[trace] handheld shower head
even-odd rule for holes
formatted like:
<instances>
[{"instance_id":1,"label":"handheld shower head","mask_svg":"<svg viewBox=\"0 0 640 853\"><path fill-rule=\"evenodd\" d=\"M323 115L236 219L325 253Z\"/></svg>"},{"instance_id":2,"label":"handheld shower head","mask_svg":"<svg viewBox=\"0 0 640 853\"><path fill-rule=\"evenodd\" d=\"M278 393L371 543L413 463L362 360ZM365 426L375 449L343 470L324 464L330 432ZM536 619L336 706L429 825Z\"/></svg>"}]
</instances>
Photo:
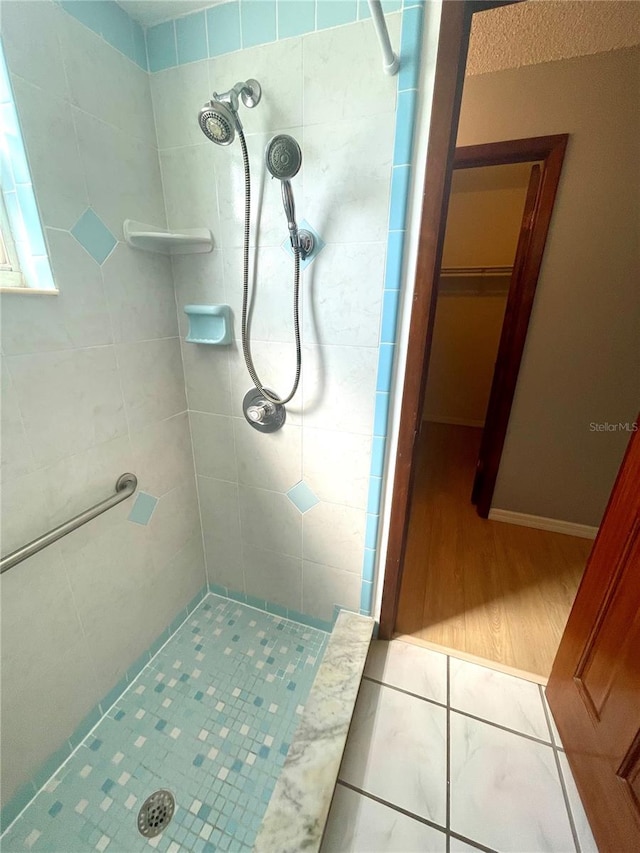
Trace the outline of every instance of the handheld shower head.
<instances>
[{"instance_id":1,"label":"handheld shower head","mask_svg":"<svg viewBox=\"0 0 640 853\"><path fill-rule=\"evenodd\" d=\"M236 129L242 127L238 114L239 98L247 108L254 108L261 100L261 86L255 79L250 79L245 82L239 82L230 90L220 95L214 92L211 100L204 105L199 114L199 123L202 130L209 139L217 144L228 145L234 140Z\"/></svg>"},{"instance_id":2,"label":"handheld shower head","mask_svg":"<svg viewBox=\"0 0 640 853\"><path fill-rule=\"evenodd\" d=\"M302 153L299 145L293 137L285 134L279 134L272 138L267 145L265 152L265 161L267 169L273 177L281 180L282 201L287 219L292 245L295 248L300 248L297 224L295 217L295 207L292 187L290 181L299 171L302 161Z\"/></svg>"},{"instance_id":3,"label":"handheld shower head","mask_svg":"<svg viewBox=\"0 0 640 853\"><path fill-rule=\"evenodd\" d=\"M267 168L272 176L283 181L292 179L299 171L302 161L302 155L300 147L294 138L285 134L280 134L273 137L267 145L265 153L265 160Z\"/></svg>"}]
</instances>

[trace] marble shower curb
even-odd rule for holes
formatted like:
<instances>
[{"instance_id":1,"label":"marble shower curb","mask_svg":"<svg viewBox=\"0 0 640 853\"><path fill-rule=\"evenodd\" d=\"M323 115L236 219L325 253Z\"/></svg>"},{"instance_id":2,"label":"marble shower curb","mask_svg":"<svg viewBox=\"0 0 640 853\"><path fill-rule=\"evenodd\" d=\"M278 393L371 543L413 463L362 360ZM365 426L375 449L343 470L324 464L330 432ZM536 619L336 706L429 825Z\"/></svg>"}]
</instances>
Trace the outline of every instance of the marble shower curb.
<instances>
[{"instance_id":1,"label":"marble shower curb","mask_svg":"<svg viewBox=\"0 0 640 853\"><path fill-rule=\"evenodd\" d=\"M312 853L319 850L323 835L375 623L372 618L341 610L337 619L286 760L273 793L254 847L254 853Z\"/></svg>"}]
</instances>

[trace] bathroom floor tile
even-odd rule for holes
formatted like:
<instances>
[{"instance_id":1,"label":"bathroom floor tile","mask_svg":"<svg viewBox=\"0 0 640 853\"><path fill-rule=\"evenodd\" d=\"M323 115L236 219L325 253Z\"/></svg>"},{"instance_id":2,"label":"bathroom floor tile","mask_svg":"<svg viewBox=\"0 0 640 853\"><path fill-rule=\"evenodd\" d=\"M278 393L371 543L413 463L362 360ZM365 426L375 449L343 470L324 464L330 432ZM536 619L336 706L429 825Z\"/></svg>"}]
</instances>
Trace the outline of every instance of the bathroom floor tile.
<instances>
[{"instance_id":1,"label":"bathroom floor tile","mask_svg":"<svg viewBox=\"0 0 640 853\"><path fill-rule=\"evenodd\" d=\"M136 820L141 805L152 792L164 787L176 796L176 810L172 821L153 846L166 851L172 843L187 851L231 850L235 853L251 850L311 686L328 636L324 632L209 594L145 668L88 737L2 838L2 850L11 853L28 849L69 853L96 849L124 853L148 850L150 842L138 833Z\"/></svg>"},{"instance_id":2,"label":"bathroom floor tile","mask_svg":"<svg viewBox=\"0 0 640 853\"><path fill-rule=\"evenodd\" d=\"M447 700L447 659L446 655L399 640L389 642L379 641L372 642L365 670L365 676L388 685L396 687L413 694L445 704Z\"/></svg>"},{"instance_id":3,"label":"bathroom floor tile","mask_svg":"<svg viewBox=\"0 0 640 853\"><path fill-rule=\"evenodd\" d=\"M450 725L450 770L451 830L496 850L526 853L548 851L573 851L575 847L553 751L551 747L503 730L491 725L451 712Z\"/></svg>"},{"instance_id":4,"label":"bathroom floor tile","mask_svg":"<svg viewBox=\"0 0 640 853\"><path fill-rule=\"evenodd\" d=\"M396 853L446 853L446 837L444 833L374 800L339 784L335 792L321 849L322 853Z\"/></svg>"},{"instance_id":5,"label":"bathroom floor tile","mask_svg":"<svg viewBox=\"0 0 640 853\"><path fill-rule=\"evenodd\" d=\"M348 738L339 778L353 786L426 819L444 826L446 819L446 710L439 706L391 688L364 679L361 686Z\"/></svg>"},{"instance_id":6,"label":"bathroom floor tile","mask_svg":"<svg viewBox=\"0 0 640 853\"><path fill-rule=\"evenodd\" d=\"M540 739L550 743L550 736L539 688L537 684L482 666L462 660L450 658L450 707L465 712L505 727Z\"/></svg>"},{"instance_id":7,"label":"bathroom floor tile","mask_svg":"<svg viewBox=\"0 0 640 853\"><path fill-rule=\"evenodd\" d=\"M596 844L583 807L578 792L565 752L559 752L558 755L562 773L575 827L579 842L581 853L598 853L598 849Z\"/></svg>"}]
</instances>

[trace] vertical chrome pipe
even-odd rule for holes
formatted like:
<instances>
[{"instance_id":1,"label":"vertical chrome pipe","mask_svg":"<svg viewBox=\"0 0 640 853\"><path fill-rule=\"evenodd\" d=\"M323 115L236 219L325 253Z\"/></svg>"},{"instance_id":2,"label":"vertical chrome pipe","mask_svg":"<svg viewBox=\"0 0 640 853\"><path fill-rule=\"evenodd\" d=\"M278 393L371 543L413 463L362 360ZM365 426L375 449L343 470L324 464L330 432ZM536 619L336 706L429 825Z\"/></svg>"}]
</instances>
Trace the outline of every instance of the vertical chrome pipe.
<instances>
[{"instance_id":1,"label":"vertical chrome pipe","mask_svg":"<svg viewBox=\"0 0 640 853\"><path fill-rule=\"evenodd\" d=\"M382 8L380 0L368 0L371 15L377 35L381 45L383 56L383 69L386 74L392 76L398 72L400 66L400 62L398 57L393 50L390 40L385 18Z\"/></svg>"}]
</instances>

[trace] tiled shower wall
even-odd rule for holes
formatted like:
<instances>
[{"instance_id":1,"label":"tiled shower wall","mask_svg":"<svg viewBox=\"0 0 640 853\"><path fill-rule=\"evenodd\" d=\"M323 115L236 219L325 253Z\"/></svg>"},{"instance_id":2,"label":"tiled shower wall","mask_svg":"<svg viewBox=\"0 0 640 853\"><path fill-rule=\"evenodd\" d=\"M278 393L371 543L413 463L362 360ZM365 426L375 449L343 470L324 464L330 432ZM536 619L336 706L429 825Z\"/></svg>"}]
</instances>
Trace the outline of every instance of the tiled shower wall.
<instances>
[{"instance_id":1,"label":"tiled shower wall","mask_svg":"<svg viewBox=\"0 0 640 853\"><path fill-rule=\"evenodd\" d=\"M129 470L139 475L139 489L159 499L148 525L128 521L131 499L2 576L2 796L5 803L22 785L23 798L54 769L80 734L96 721L96 706L206 582L171 269L168 259L131 251L122 241L122 223L127 216L163 226L165 218L148 74L51 2L2 2L2 35L59 295L2 294L2 553L7 553L111 493L118 475Z\"/></svg>"},{"instance_id":2,"label":"tiled shower wall","mask_svg":"<svg viewBox=\"0 0 640 853\"><path fill-rule=\"evenodd\" d=\"M376 411L376 390L389 391L398 292L385 290L385 273L396 118L398 79L382 74L379 43L369 20L313 32L313 20L305 21L301 11L316 4L279 4L279 34L305 33L276 40L275 20L257 26L234 2L207 12L210 57L181 64L181 48L190 57L207 55L207 43L180 41L185 19L160 25L149 47L151 81L169 227L211 227L215 237L213 254L174 258L173 265L209 581L260 605L267 601L286 611L300 611L330 622L336 605L370 612L387 400ZM253 227L251 260L254 297L251 331L254 360L262 382L282 396L288 393L295 371L292 314L292 260L282 246L287 234L278 181L272 181L264 166L264 147L273 133L291 133L302 146L303 166L293 182L299 220L306 220L327 244L301 276L303 364L301 390L287 409L287 423L277 434L262 434L249 427L242 414L242 399L252 384L245 369L240 342L244 193L240 146L219 147L208 142L197 125L197 111L213 90L220 92L247 78L256 78L264 89L260 105L241 112L251 158ZM233 345L224 348L196 345L183 341L187 326L183 306L190 303L229 303L235 316ZM400 44L401 12L386 15L392 43ZM400 163L410 162L411 122L400 142ZM391 219L404 228L402 191ZM348 4L317 5L317 15L344 10ZM224 27L226 38L213 43L214 26ZM400 273L397 238L390 254ZM379 357L386 377L380 389ZM372 457L378 476L370 484Z\"/></svg>"},{"instance_id":3,"label":"tiled shower wall","mask_svg":"<svg viewBox=\"0 0 640 853\"><path fill-rule=\"evenodd\" d=\"M140 47L140 29L112 3L61 3L89 29L46 0L3 4L3 36L59 296L9 295L3 297L3 481L5 553L110 492L117 474L133 469L155 512L146 526L130 522L127 502L3 578L3 798L28 779L16 802L33 790L95 719L97 702L119 689L118 679L138 668L140 655L201 587L205 576L191 442L192 438L210 584L259 606L303 613L329 623L336 605L370 612L401 267L422 10L418 5L404 10L400 77L383 76L377 40L363 3L230 3L147 31L148 66ZM306 219L327 244L303 275L303 382L284 429L271 437L256 433L242 419L241 400L250 385L238 344L241 291L242 175L238 144L221 150L202 137L196 122L198 108L214 88L225 89L251 75L261 80L264 100L255 111L242 110L253 166L254 208L261 247L251 258L257 285L252 332L256 365L265 383L283 394L294 376L291 306L292 262L279 245L287 234L278 185L265 177L262 159L265 142L276 131L292 133L303 147L303 168L294 181L299 219ZM166 205L169 227L207 226L215 235L215 252L173 260L132 251L121 242L125 217L164 226ZM187 302L229 302L235 313L234 343L227 349L186 344L183 308ZM393 44L400 44L401 12L386 16ZM204 49L198 20L207 22Z\"/></svg>"}]
</instances>

